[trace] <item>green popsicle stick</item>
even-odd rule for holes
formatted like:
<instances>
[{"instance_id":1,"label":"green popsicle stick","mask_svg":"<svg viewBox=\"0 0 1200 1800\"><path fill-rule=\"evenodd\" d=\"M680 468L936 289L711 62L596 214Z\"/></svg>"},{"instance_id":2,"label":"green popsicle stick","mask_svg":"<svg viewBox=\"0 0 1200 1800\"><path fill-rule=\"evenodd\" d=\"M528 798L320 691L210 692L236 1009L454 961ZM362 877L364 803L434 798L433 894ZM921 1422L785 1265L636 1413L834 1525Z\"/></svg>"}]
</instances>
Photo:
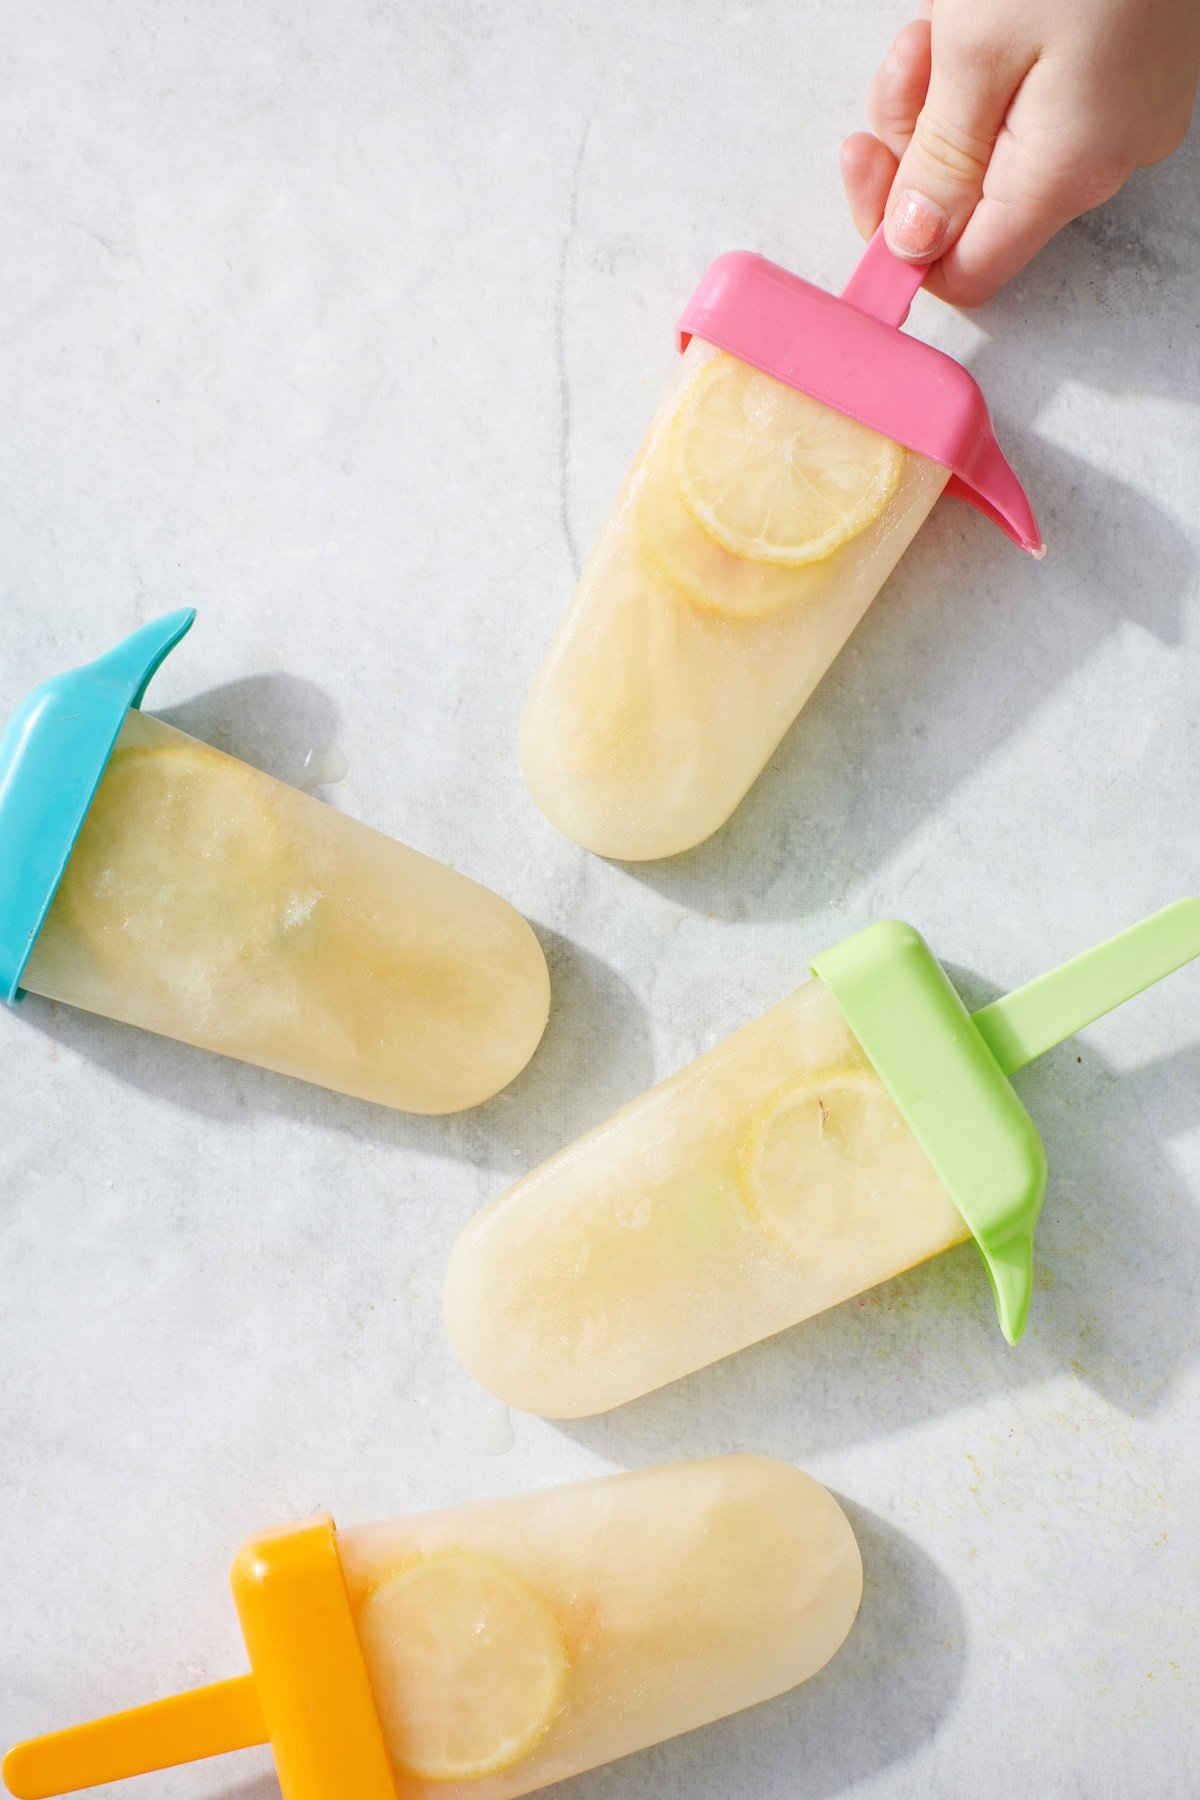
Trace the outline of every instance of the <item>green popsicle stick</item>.
<instances>
[{"instance_id":1,"label":"green popsicle stick","mask_svg":"<svg viewBox=\"0 0 1200 1800\"><path fill-rule=\"evenodd\" d=\"M1005 1074L1013 1073L1070 1036L1200 955L1200 897L1177 902L1061 966L995 1001L973 1015L974 1024Z\"/></svg>"},{"instance_id":2,"label":"green popsicle stick","mask_svg":"<svg viewBox=\"0 0 1200 1800\"><path fill-rule=\"evenodd\" d=\"M971 1015L924 940L910 926L885 920L838 945L813 962L812 970L831 991L849 1025L931 1161L972 1232L990 1278L1002 1332L1014 1344L1024 1332L1032 1295L1034 1232L1047 1181L1045 1152L1035 1125L1007 1078L1036 1057L1200 954L1200 898L1177 903Z\"/></svg>"}]
</instances>

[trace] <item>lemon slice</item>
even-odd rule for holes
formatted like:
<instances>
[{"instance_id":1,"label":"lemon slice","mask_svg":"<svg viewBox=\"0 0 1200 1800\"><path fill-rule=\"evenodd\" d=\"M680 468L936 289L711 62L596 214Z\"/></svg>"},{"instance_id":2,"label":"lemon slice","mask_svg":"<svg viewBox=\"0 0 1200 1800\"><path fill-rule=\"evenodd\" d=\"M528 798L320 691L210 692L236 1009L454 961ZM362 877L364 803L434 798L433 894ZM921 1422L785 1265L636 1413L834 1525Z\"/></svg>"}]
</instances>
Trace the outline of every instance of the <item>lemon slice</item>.
<instances>
[{"instance_id":1,"label":"lemon slice","mask_svg":"<svg viewBox=\"0 0 1200 1800\"><path fill-rule=\"evenodd\" d=\"M470 1550L440 1552L394 1571L373 1587L360 1612L359 1629L390 1755L401 1769L428 1780L449 1781L483 1777L511 1767L535 1749L560 1707L567 1670L567 1655L561 1631L551 1607L535 1589L501 1564Z\"/></svg>"},{"instance_id":2,"label":"lemon slice","mask_svg":"<svg viewBox=\"0 0 1200 1800\"><path fill-rule=\"evenodd\" d=\"M189 961L215 975L280 932L286 923L293 858L283 818L272 804L267 780L235 759L186 740L180 743L118 748L112 756L83 825L59 889L59 899L94 956L104 963L139 967L168 981L185 978Z\"/></svg>"},{"instance_id":3,"label":"lemon slice","mask_svg":"<svg viewBox=\"0 0 1200 1800\"><path fill-rule=\"evenodd\" d=\"M928 1183L930 1171L925 1154L878 1077L868 1069L844 1069L784 1091L753 1120L740 1148L739 1177L747 1209L776 1244L804 1261L836 1260L840 1240L860 1235L873 1218L892 1215L915 1184Z\"/></svg>"},{"instance_id":4,"label":"lemon slice","mask_svg":"<svg viewBox=\"0 0 1200 1800\"><path fill-rule=\"evenodd\" d=\"M732 620L747 621L772 617L807 600L820 576L814 567L784 567L733 555L704 530L680 499L668 456L659 455L648 468L635 502L637 524L647 562L677 590L697 607Z\"/></svg>"},{"instance_id":5,"label":"lemon slice","mask_svg":"<svg viewBox=\"0 0 1200 1800\"><path fill-rule=\"evenodd\" d=\"M716 543L735 556L786 569L822 561L865 529L881 514L899 481L905 453L893 441L728 355L720 354L707 364L684 396L672 430L673 467L680 498L690 513Z\"/></svg>"}]
</instances>

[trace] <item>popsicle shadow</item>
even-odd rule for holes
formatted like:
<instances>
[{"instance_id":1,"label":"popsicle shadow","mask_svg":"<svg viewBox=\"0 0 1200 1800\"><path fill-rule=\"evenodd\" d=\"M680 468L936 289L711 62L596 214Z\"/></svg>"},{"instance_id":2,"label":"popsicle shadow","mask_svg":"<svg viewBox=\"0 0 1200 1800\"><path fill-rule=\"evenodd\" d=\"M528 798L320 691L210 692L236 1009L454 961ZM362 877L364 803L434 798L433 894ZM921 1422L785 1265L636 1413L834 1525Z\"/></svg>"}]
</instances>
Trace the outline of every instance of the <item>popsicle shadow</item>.
<instances>
[{"instance_id":1,"label":"popsicle shadow","mask_svg":"<svg viewBox=\"0 0 1200 1800\"><path fill-rule=\"evenodd\" d=\"M1175 397L1194 383L1195 355L1164 348L1164 333L1129 326L1138 310L1194 324L1200 305L1169 221L1190 214L1200 156L1200 128L1175 160L1136 179L1115 201L1064 232L975 319L991 333L971 359L972 369L995 404L1000 438L1033 498L1050 554L1041 566L1020 553L974 511L953 500L942 501L742 804L719 833L694 850L664 862L625 865L635 878L698 912L732 918L799 916L867 883L932 811L993 756L1109 637L1131 619L1168 644L1180 640L1182 599L1195 579L1195 555L1185 535L1150 497L1007 417L1005 395L1028 396L1040 409L1068 379L1089 390L1142 391Z\"/></svg>"},{"instance_id":2,"label":"popsicle shadow","mask_svg":"<svg viewBox=\"0 0 1200 1800\"><path fill-rule=\"evenodd\" d=\"M302 1126L344 1131L369 1142L451 1157L510 1176L520 1174L608 1114L651 1082L653 1069L648 1019L628 984L601 958L532 920L547 958L552 984L551 1014L545 1035L528 1067L499 1096L467 1112L432 1118L400 1113L30 996L22 1008L23 1021L156 1098L218 1120L244 1124L262 1114L282 1115ZM172 708L152 709L163 721L292 784L301 778L308 753L336 741L338 708L317 685L286 673L266 672L212 688Z\"/></svg>"},{"instance_id":3,"label":"popsicle shadow","mask_svg":"<svg viewBox=\"0 0 1200 1800\"><path fill-rule=\"evenodd\" d=\"M967 1651L964 1613L951 1584L926 1554L886 1520L838 1496L854 1528L863 1555L865 1579L862 1609L847 1641L828 1666L807 1683L778 1698L617 1763L547 1790L562 1800L617 1800L633 1787L641 1794L686 1793L695 1797L753 1793L760 1800L828 1800L903 1758L934 1736L952 1708L962 1680Z\"/></svg>"},{"instance_id":4,"label":"popsicle shadow","mask_svg":"<svg viewBox=\"0 0 1200 1800\"><path fill-rule=\"evenodd\" d=\"M457 1159L506 1179L522 1174L650 1084L654 1074L647 1014L624 979L599 957L534 922L552 977L551 1013L546 1032L530 1063L505 1090L480 1106L455 1114L427 1117L394 1111L30 995L15 1020L102 1067L114 1078L164 1102L231 1125L246 1126L262 1115L282 1116L302 1128L344 1132L363 1142Z\"/></svg>"},{"instance_id":5,"label":"popsicle shadow","mask_svg":"<svg viewBox=\"0 0 1200 1800\"><path fill-rule=\"evenodd\" d=\"M277 1779L272 1775L265 1775L259 1779L212 1791L206 1800L280 1800L280 1789Z\"/></svg>"},{"instance_id":6,"label":"popsicle shadow","mask_svg":"<svg viewBox=\"0 0 1200 1800\"><path fill-rule=\"evenodd\" d=\"M985 1275L972 1244L963 1245L843 1305L604 1416L558 1422L559 1428L609 1460L634 1465L723 1451L760 1450L793 1460L890 1435L959 1410L1070 1374L1112 1407L1131 1418L1155 1411L1195 1357L1194 1298L1197 1228L1195 1204L1179 1193L1169 1154L1169 1138L1200 1122L1200 1042L1131 1070L1116 1071L1086 1046L1062 1046L1017 1077L1017 1085L1043 1134L1050 1166L1049 1192L1038 1231L1033 1311L1025 1339L1013 1349L1000 1336ZM973 1007L996 992L962 970L950 974Z\"/></svg>"},{"instance_id":7,"label":"popsicle shadow","mask_svg":"<svg viewBox=\"0 0 1200 1800\"><path fill-rule=\"evenodd\" d=\"M1051 697L1131 616L1168 644L1180 639L1180 601L1193 579L1193 558L1187 540L1162 511L1144 496L1042 439L1007 430L1005 440L1038 500L1051 550L1047 564L1037 564L997 537L996 529L956 500L942 501L737 811L712 839L671 860L623 865L631 876L697 913L733 919L798 917L863 887L933 812Z\"/></svg>"},{"instance_id":8,"label":"popsicle shadow","mask_svg":"<svg viewBox=\"0 0 1200 1800\"><path fill-rule=\"evenodd\" d=\"M170 725L291 784L301 782L307 755L335 741L340 714L332 700L314 683L283 671L260 673L212 688L172 707L161 709L151 701L146 709Z\"/></svg>"}]
</instances>

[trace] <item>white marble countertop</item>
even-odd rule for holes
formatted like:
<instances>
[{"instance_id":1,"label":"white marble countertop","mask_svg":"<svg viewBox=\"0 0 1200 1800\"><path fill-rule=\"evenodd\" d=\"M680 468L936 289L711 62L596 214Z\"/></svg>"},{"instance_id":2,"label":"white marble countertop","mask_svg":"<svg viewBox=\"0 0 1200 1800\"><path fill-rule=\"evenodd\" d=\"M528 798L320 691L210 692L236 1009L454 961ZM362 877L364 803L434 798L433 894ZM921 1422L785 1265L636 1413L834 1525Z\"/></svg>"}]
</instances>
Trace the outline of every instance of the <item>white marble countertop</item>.
<instances>
[{"instance_id":1,"label":"white marble countertop","mask_svg":"<svg viewBox=\"0 0 1200 1800\"><path fill-rule=\"evenodd\" d=\"M328 1507L344 1523L694 1454L759 1448L800 1463L839 1493L861 1536L868 1576L861 1621L833 1665L792 1696L576 1781L571 1800L924 1800L928 1796L1189 1800L1197 1761L1200 1183L1200 968L1180 974L1018 1078L1046 1136L1052 1171L1031 1331L1008 1350L970 1247L689 1381L594 1422L506 1424L458 1371L439 1326L439 1273L461 1223L508 1180L799 982L807 956L880 914L911 917L979 1000L1198 886L1200 139L1059 240L1000 299L970 319L920 299L912 327L971 363L1038 507L1051 555L1038 566L962 505L944 501L733 824L696 854L643 869L605 865L558 838L525 797L512 748L521 698L672 365L672 320L712 254L748 245L835 285L854 259L835 153L903 5L607 0L152 4L71 0L11 20L2 47L0 271L0 706L168 607L197 605L198 627L155 682L154 709L287 778L332 744L350 767L330 801L497 886L538 924L556 980L553 1020L536 1063L493 1104L449 1121L398 1117L33 1000L0 1021L0 1354L4 1586L0 1729L7 1740L243 1668L225 1569L244 1535ZM270 1800L269 1759L261 1752L110 1791L162 1800Z\"/></svg>"}]
</instances>

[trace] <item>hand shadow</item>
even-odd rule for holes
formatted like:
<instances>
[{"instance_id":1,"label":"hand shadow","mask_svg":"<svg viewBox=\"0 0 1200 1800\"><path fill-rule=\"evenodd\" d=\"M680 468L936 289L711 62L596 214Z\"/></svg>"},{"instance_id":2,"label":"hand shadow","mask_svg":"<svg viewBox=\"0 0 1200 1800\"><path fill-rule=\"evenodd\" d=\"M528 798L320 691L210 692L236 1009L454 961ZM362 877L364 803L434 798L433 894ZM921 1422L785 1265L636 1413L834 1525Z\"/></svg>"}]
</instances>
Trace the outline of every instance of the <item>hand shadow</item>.
<instances>
[{"instance_id":1,"label":"hand shadow","mask_svg":"<svg viewBox=\"0 0 1200 1800\"><path fill-rule=\"evenodd\" d=\"M1045 246L1031 264L972 317L988 330L989 336L971 363L985 391L1006 389L1018 375L1032 392L1049 399L1067 378L1096 391L1187 399L1195 395L1200 364L1188 342L1200 314L1194 271L1196 245L1195 196L1200 184L1200 114L1183 145L1166 163L1137 172L1114 199L1070 224Z\"/></svg>"},{"instance_id":2,"label":"hand shadow","mask_svg":"<svg viewBox=\"0 0 1200 1800\"><path fill-rule=\"evenodd\" d=\"M51 1038L53 1056L61 1045L104 1068L111 1076L161 1101L243 1128L264 1114L287 1118L303 1128L342 1131L374 1144L456 1159L504 1177L519 1176L608 1115L653 1080L653 1052L646 1013L626 982L607 963L559 934L534 923L551 972L551 1013L544 1037L527 1067L493 1099L461 1113L426 1116L398 1112L29 994L18 1011L18 1020Z\"/></svg>"},{"instance_id":3,"label":"hand shadow","mask_svg":"<svg viewBox=\"0 0 1200 1800\"><path fill-rule=\"evenodd\" d=\"M893 1763L901 1761L934 1736L953 1707L967 1657L964 1613L951 1585L925 1553L888 1522L838 1496L854 1528L865 1563L862 1608L846 1642L825 1669L799 1688L738 1714L547 1790L561 1800L618 1800L633 1788L642 1794L683 1793L697 1797L752 1793L760 1800L830 1800Z\"/></svg>"},{"instance_id":4,"label":"hand shadow","mask_svg":"<svg viewBox=\"0 0 1200 1800\"><path fill-rule=\"evenodd\" d=\"M1194 1308L1197 1219L1176 1194L1168 1147L1170 1136L1200 1123L1200 1043L1128 1071L1114 1069L1088 1047L1068 1044L1042 1058L1015 1080L1045 1140L1051 1176L1036 1243L1034 1297L1029 1329L1014 1349L1000 1335L984 1270L969 1243L757 1345L605 1415L554 1423L606 1460L635 1466L721 1452L756 1450L793 1460L906 1431L916 1424L1070 1373L1129 1417L1152 1413L1195 1358ZM950 968L955 983L973 1007L990 997L974 977Z\"/></svg>"},{"instance_id":5,"label":"hand shadow","mask_svg":"<svg viewBox=\"0 0 1200 1800\"><path fill-rule=\"evenodd\" d=\"M976 512L953 499L940 503L737 811L712 839L673 860L622 866L655 890L698 912L732 919L797 917L865 885L936 808L1027 724L1065 682L1131 620L1170 645L1181 638L1180 605L1194 578L1194 555L1186 536L1149 496L1025 427L1015 427L998 407L998 434L1033 499L1050 552L1045 565L1034 564ZM1113 203L1063 231L992 303L971 316L990 333L969 362L991 400L1011 394L1032 418L1071 380L1084 389L1178 395L1197 359L1164 354L1162 332L1130 327L1131 316L1196 321L1195 285L1177 255L1177 221L1200 174L1200 125L1176 159L1135 179Z\"/></svg>"}]
</instances>

